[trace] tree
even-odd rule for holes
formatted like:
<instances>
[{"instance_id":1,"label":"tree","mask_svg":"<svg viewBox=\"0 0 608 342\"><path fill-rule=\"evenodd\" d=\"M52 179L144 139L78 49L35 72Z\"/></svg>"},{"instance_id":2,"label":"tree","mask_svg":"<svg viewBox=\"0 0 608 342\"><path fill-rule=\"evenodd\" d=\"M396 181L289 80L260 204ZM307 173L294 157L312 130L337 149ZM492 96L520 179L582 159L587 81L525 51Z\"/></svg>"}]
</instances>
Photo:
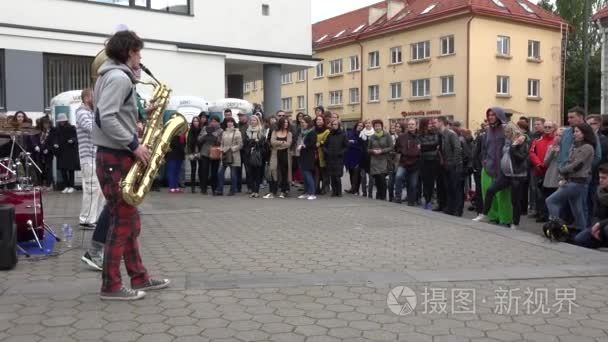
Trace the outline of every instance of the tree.
<instances>
[{"instance_id":1,"label":"tree","mask_svg":"<svg viewBox=\"0 0 608 342\"><path fill-rule=\"evenodd\" d=\"M584 55L583 42L585 38L584 25L585 19L585 1L560 0L556 0L555 13L559 15L570 24L572 29L569 34L567 50L564 108L565 111L574 106L584 106ZM588 42L586 45L590 50L589 77L589 112L598 113L600 109L601 79L601 71L600 64L601 60L600 37L597 27L593 25L589 25ZM605 0L591 0L592 10L596 11L604 5ZM538 3L545 2L549 2L545 0L542 0Z\"/></svg>"},{"instance_id":2,"label":"tree","mask_svg":"<svg viewBox=\"0 0 608 342\"><path fill-rule=\"evenodd\" d=\"M542 8L548 11L553 13L555 10L555 8L551 0L540 0L537 5Z\"/></svg>"}]
</instances>

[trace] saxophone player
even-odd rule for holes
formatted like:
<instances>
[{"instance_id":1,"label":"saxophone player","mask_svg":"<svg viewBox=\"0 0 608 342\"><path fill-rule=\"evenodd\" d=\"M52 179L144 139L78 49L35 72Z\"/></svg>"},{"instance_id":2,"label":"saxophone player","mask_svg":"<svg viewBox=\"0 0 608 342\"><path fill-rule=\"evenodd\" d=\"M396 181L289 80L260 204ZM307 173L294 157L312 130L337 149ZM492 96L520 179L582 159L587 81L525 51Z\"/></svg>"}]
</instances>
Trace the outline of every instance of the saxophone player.
<instances>
[{"instance_id":1,"label":"saxophone player","mask_svg":"<svg viewBox=\"0 0 608 342\"><path fill-rule=\"evenodd\" d=\"M99 77L96 82L93 97L95 101L95 123L93 131L93 143L98 146L96 158L96 172L112 218L104 249L101 292L99 297L103 300L135 300L143 298L146 290L155 290L169 287L169 279L154 279L150 277L141 260L138 241L141 225L138 209L125 201L121 193L120 182L137 159L146 165L150 158L150 152L144 145L140 145L137 134L138 108L136 102L136 79L135 71L139 69L143 42L133 31L118 31L106 42L106 52L108 59L99 69ZM131 289L123 286L120 273L120 265L123 258L128 273L131 279Z\"/></svg>"}]
</instances>

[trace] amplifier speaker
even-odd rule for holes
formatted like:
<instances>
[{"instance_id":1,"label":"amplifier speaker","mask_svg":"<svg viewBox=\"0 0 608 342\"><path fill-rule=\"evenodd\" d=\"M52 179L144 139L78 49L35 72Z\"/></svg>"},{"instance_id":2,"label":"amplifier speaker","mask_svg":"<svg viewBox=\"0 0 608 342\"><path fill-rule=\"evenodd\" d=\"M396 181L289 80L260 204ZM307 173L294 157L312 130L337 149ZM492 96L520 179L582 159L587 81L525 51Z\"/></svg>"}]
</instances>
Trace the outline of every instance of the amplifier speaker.
<instances>
[{"instance_id":1,"label":"amplifier speaker","mask_svg":"<svg viewBox=\"0 0 608 342\"><path fill-rule=\"evenodd\" d=\"M15 213L13 205L0 205L0 270L9 270L14 268L17 264L17 260L16 241L17 243L16 224L14 223Z\"/></svg>"}]
</instances>

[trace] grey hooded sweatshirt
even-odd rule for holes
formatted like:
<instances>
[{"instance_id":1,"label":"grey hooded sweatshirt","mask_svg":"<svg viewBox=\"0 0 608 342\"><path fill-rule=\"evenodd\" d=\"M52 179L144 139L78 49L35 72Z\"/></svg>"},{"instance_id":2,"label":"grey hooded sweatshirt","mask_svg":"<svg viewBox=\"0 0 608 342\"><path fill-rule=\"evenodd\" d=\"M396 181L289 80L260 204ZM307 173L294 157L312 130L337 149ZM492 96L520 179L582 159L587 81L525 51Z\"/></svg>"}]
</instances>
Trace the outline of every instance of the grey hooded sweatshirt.
<instances>
[{"instance_id":1,"label":"grey hooded sweatshirt","mask_svg":"<svg viewBox=\"0 0 608 342\"><path fill-rule=\"evenodd\" d=\"M113 149L135 151L139 145L136 128L138 117L138 109L136 101L136 91L135 87L136 79L131 69L126 64L119 64L109 59L99 69L100 76L96 82L93 95L94 101L94 113L95 121L92 134L94 145Z\"/></svg>"}]
</instances>

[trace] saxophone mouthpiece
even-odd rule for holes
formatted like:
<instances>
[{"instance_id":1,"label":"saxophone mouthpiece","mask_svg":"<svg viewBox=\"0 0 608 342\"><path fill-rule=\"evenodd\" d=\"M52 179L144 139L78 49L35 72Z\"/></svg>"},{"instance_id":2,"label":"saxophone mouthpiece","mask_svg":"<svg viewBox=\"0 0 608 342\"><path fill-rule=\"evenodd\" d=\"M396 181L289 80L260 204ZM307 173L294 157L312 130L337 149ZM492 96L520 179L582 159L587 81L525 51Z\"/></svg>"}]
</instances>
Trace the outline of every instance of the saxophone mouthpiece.
<instances>
[{"instance_id":1,"label":"saxophone mouthpiece","mask_svg":"<svg viewBox=\"0 0 608 342\"><path fill-rule=\"evenodd\" d=\"M152 77L154 77L150 70L144 65L140 63L140 68L147 74Z\"/></svg>"},{"instance_id":2,"label":"saxophone mouthpiece","mask_svg":"<svg viewBox=\"0 0 608 342\"><path fill-rule=\"evenodd\" d=\"M160 80L159 82L147 67L140 63L140 68L148 75L157 83L160 84Z\"/></svg>"}]
</instances>

